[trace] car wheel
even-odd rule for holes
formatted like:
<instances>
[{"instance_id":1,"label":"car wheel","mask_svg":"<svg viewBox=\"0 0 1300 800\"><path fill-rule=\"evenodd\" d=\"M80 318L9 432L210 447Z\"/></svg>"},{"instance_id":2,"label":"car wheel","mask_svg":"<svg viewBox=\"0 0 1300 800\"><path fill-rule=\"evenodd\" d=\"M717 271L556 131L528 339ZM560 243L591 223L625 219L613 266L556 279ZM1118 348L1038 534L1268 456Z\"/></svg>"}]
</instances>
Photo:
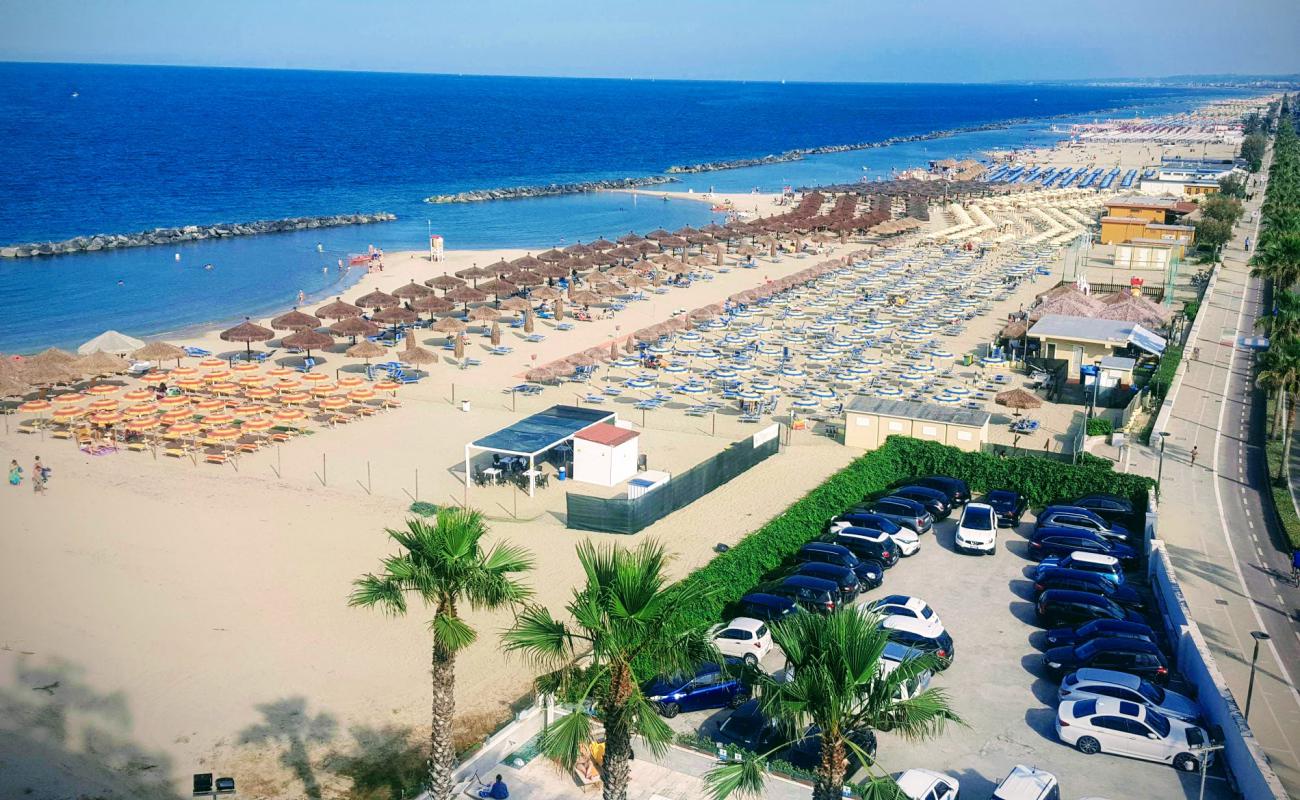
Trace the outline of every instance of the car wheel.
<instances>
[{"instance_id":1,"label":"car wheel","mask_svg":"<svg viewBox=\"0 0 1300 800\"><path fill-rule=\"evenodd\" d=\"M997 551L997 545L995 541L991 546L989 550L989 555L995 555Z\"/></svg>"},{"instance_id":2,"label":"car wheel","mask_svg":"<svg viewBox=\"0 0 1300 800\"><path fill-rule=\"evenodd\" d=\"M1180 771L1187 772L1196 772L1199 768L1199 761L1192 755L1187 753L1183 753L1174 758L1173 766Z\"/></svg>"},{"instance_id":3,"label":"car wheel","mask_svg":"<svg viewBox=\"0 0 1300 800\"><path fill-rule=\"evenodd\" d=\"M745 664L749 667L756 668L759 663L759 659L754 654L750 653L745 655L743 659Z\"/></svg>"},{"instance_id":4,"label":"car wheel","mask_svg":"<svg viewBox=\"0 0 1300 800\"><path fill-rule=\"evenodd\" d=\"M1098 740L1092 737L1084 736L1079 739L1076 743L1076 748L1082 753L1090 755L1098 753L1101 749Z\"/></svg>"},{"instance_id":5,"label":"car wheel","mask_svg":"<svg viewBox=\"0 0 1300 800\"><path fill-rule=\"evenodd\" d=\"M659 706L659 713L666 718L674 718L680 713L680 706L675 703L664 703Z\"/></svg>"}]
</instances>

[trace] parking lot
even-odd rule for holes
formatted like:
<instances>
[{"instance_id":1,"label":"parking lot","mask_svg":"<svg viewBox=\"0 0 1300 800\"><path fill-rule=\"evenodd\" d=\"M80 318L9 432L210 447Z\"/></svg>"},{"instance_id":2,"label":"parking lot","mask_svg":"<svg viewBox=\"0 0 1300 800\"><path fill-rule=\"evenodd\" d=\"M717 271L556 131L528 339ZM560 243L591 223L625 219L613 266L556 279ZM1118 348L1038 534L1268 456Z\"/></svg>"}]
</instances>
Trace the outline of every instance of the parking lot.
<instances>
[{"instance_id":1,"label":"parking lot","mask_svg":"<svg viewBox=\"0 0 1300 800\"><path fill-rule=\"evenodd\" d=\"M878 763L893 774L916 766L945 772L959 779L963 797L986 798L1015 763L1046 769L1059 778L1062 798L1158 798L1197 797L1200 775L1181 773L1167 765L1105 754L1085 755L1057 741L1054 729L1058 683L1047 678L1042 665L1043 631L1036 623L1031 579L1034 563L1026 558L1026 537L1033 529L1032 515L1028 515L1018 530L1001 529L995 556L966 556L953 551L953 537L959 512L950 519L936 524L935 533L923 536L921 551L890 568L883 586L861 596L860 603L889 594L909 594L929 601L955 640L955 661L949 669L937 675L932 685L947 690L952 706L967 723L929 741L911 742L886 733L879 734ZM725 709L682 714L669 722L676 730L709 736L729 712ZM1233 797L1219 765L1211 766L1204 796L1208 798ZM762 665L768 670L781 667L780 653L773 653ZM1184 690L1175 676L1169 688Z\"/></svg>"}]
</instances>

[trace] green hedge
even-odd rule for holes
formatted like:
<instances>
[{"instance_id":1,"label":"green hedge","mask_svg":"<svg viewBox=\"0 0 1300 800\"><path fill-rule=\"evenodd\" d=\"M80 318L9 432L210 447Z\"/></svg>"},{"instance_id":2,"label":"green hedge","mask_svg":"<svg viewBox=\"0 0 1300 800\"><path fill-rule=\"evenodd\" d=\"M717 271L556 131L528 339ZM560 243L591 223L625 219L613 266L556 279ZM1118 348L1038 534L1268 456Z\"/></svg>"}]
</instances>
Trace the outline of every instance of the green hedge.
<instances>
[{"instance_id":1,"label":"green hedge","mask_svg":"<svg viewBox=\"0 0 1300 800\"><path fill-rule=\"evenodd\" d=\"M966 452L934 442L891 435L884 446L857 459L734 546L684 578L678 585L701 588L706 597L682 612L681 624L690 627L712 624L722 618L726 605L733 603L789 558L799 547L818 536L829 519L874 492L878 492L906 478L936 473L966 480L974 493L1005 487L1022 493L1032 506L1042 506L1059 499L1097 492L1107 492L1130 498L1138 508L1145 508L1148 493L1154 483L1150 478L1113 472L1108 463L1075 466L1030 455L1006 458L980 452Z\"/></svg>"},{"instance_id":2,"label":"green hedge","mask_svg":"<svg viewBox=\"0 0 1300 800\"><path fill-rule=\"evenodd\" d=\"M1281 482L1273 479L1283 458L1284 440L1265 436L1266 467L1272 505L1279 524L1287 537L1291 547L1300 547L1300 518L1297 514L1291 496L1288 477L1284 476ZM1272 419L1275 407L1275 399L1271 394L1266 402L1267 419Z\"/></svg>"},{"instance_id":3,"label":"green hedge","mask_svg":"<svg viewBox=\"0 0 1300 800\"><path fill-rule=\"evenodd\" d=\"M1093 417L1087 420L1086 429L1087 436L1102 436L1111 434L1113 431L1113 423L1109 418L1101 417Z\"/></svg>"}]
</instances>

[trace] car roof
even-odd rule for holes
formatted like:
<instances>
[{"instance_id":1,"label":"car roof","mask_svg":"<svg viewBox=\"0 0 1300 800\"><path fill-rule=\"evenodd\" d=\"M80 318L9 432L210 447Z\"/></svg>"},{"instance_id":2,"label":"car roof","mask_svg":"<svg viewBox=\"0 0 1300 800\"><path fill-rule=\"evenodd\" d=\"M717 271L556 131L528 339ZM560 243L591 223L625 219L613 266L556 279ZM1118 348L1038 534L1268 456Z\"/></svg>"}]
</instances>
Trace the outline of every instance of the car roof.
<instances>
[{"instance_id":1,"label":"car roof","mask_svg":"<svg viewBox=\"0 0 1300 800\"><path fill-rule=\"evenodd\" d=\"M1003 780L995 791L994 797L1000 800L1039 800L1045 792L1058 784L1056 777L1048 772L1023 765L1016 765Z\"/></svg>"},{"instance_id":2,"label":"car roof","mask_svg":"<svg viewBox=\"0 0 1300 800\"><path fill-rule=\"evenodd\" d=\"M1073 551L1069 556L1073 562L1078 562L1091 563L1096 565L1113 567L1119 564L1119 560L1113 556L1085 551Z\"/></svg>"},{"instance_id":3,"label":"car roof","mask_svg":"<svg viewBox=\"0 0 1300 800\"><path fill-rule=\"evenodd\" d=\"M928 480L933 481L940 481L953 484L955 486L964 486L966 481L948 476L936 475L930 475L912 479L915 481L924 481Z\"/></svg>"},{"instance_id":4,"label":"car roof","mask_svg":"<svg viewBox=\"0 0 1300 800\"><path fill-rule=\"evenodd\" d=\"M1104 683L1136 690L1141 684L1143 680L1139 677L1131 674L1118 671L1095 668L1081 668L1074 673L1077 680L1081 682Z\"/></svg>"},{"instance_id":5,"label":"car roof","mask_svg":"<svg viewBox=\"0 0 1300 800\"><path fill-rule=\"evenodd\" d=\"M1043 515L1056 512L1067 513L1077 513L1086 515L1090 515L1096 513L1091 510L1086 508L1065 504L1055 504L1047 506L1044 510Z\"/></svg>"},{"instance_id":6,"label":"car roof","mask_svg":"<svg viewBox=\"0 0 1300 800\"><path fill-rule=\"evenodd\" d=\"M1146 640L1130 638L1110 637L1100 637L1089 641L1095 647L1116 650L1140 651L1150 653L1160 653L1159 648L1153 643Z\"/></svg>"},{"instance_id":7,"label":"car roof","mask_svg":"<svg viewBox=\"0 0 1300 800\"><path fill-rule=\"evenodd\" d=\"M1049 571L1039 579L1043 581L1066 580L1081 580L1103 584L1107 584L1111 582L1104 576L1092 571L1073 569L1066 567L1059 567Z\"/></svg>"},{"instance_id":8,"label":"car roof","mask_svg":"<svg viewBox=\"0 0 1300 800\"><path fill-rule=\"evenodd\" d=\"M1067 536L1078 538L1085 538L1109 544L1107 540L1091 529L1047 524L1037 528L1032 534L1036 538L1052 535Z\"/></svg>"},{"instance_id":9,"label":"car roof","mask_svg":"<svg viewBox=\"0 0 1300 800\"><path fill-rule=\"evenodd\" d=\"M941 773L930 770L913 768L906 771L899 775L896 782L900 790L909 797L916 798L922 798L937 781L942 780L947 784L958 785L957 780Z\"/></svg>"},{"instance_id":10,"label":"car roof","mask_svg":"<svg viewBox=\"0 0 1300 800\"><path fill-rule=\"evenodd\" d=\"M918 502L914 500L896 495L891 494L878 498L877 502L888 502L902 504L906 507L915 512L917 511L924 512L924 507Z\"/></svg>"},{"instance_id":11,"label":"car roof","mask_svg":"<svg viewBox=\"0 0 1300 800\"><path fill-rule=\"evenodd\" d=\"M839 554L851 554L851 551L841 545L830 542L815 542L809 542L801 546L800 550L814 550L824 552L833 552Z\"/></svg>"},{"instance_id":12,"label":"car roof","mask_svg":"<svg viewBox=\"0 0 1300 800\"><path fill-rule=\"evenodd\" d=\"M794 574L785 578L780 582L784 585L792 585L828 591L838 594L839 588L837 584L828 580L812 576L799 574Z\"/></svg>"},{"instance_id":13,"label":"car roof","mask_svg":"<svg viewBox=\"0 0 1300 800\"><path fill-rule=\"evenodd\" d=\"M794 601L789 598L764 592L754 592L742 596L741 602L747 602L762 605L778 605L783 607L787 607L794 604Z\"/></svg>"},{"instance_id":14,"label":"car roof","mask_svg":"<svg viewBox=\"0 0 1300 800\"><path fill-rule=\"evenodd\" d=\"M836 536L848 536L865 539L879 542L889 540L889 534L884 531L868 528L864 528L856 526L849 526L838 531Z\"/></svg>"},{"instance_id":15,"label":"car roof","mask_svg":"<svg viewBox=\"0 0 1300 800\"><path fill-rule=\"evenodd\" d=\"M916 597L900 594L890 594L870 603L873 607L877 607L885 605L898 605L907 607L911 609L919 611L929 606L924 600Z\"/></svg>"},{"instance_id":16,"label":"car roof","mask_svg":"<svg viewBox=\"0 0 1300 800\"><path fill-rule=\"evenodd\" d=\"M929 486L914 484L908 484L895 488L890 492L907 491L919 492L928 497L935 497L944 498L947 496L941 491Z\"/></svg>"},{"instance_id":17,"label":"car roof","mask_svg":"<svg viewBox=\"0 0 1300 800\"><path fill-rule=\"evenodd\" d=\"M1132 506L1132 501L1114 494L1104 493L1091 493L1079 497L1070 502L1076 503L1093 500L1103 500L1126 506Z\"/></svg>"},{"instance_id":18,"label":"car roof","mask_svg":"<svg viewBox=\"0 0 1300 800\"><path fill-rule=\"evenodd\" d=\"M990 497L995 495L1002 496L1009 496L1017 498L1022 496L1019 492L1009 489L993 489L986 493Z\"/></svg>"},{"instance_id":19,"label":"car roof","mask_svg":"<svg viewBox=\"0 0 1300 800\"><path fill-rule=\"evenodd\" d=\"M1136 703L1103 696L1095 699L1097 716L1121 716L1133 719L1144 720L1148 714L1145 706Z\"/></svg>"},{"instance_id":20,"label":"car roof","mask_svg":"<svg viewBox=\"0 0 1300 800\"><path fill-rule=\"evenodd\" d=\"M1108 601L1104 596L1088 592L1064 589L1049 589L1040 594L1039 601L1074 602L1086 602L1099 605Z\"/></svg>"},{"instance_id":21,"label":"car roof","mask_svg":"<svg viewBox=\"0 0 1300 800\"><path fill-rule=\"evenodd\" d=\"M759 628L767 626L765 622L752 618L743 616L734 618L723 627L729 629L741 629L751 631L757 631Z\"/></svg>"},{"instance_id":22,"label":"car roof","mask_svg":"<svg viewBox=\"0 0 1300 800\"><path fill-rule=\"evenodd\" d=\"M994 511L993 507L990 504L977 502L967 503L965 509L970 509Z\"/></svg>"}]
</instances>

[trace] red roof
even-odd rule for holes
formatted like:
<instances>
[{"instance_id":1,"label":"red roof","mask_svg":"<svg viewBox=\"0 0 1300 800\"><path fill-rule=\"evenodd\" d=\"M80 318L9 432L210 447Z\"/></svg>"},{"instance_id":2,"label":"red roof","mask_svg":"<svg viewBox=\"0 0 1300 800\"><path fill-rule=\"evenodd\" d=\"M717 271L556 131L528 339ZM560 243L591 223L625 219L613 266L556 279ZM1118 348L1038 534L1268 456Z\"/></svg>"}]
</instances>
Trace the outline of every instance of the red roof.
<instances>
[{"instance_id":1,"label":"red roof","mask_svg":"<svg viewBox=\"0 0 1300 800\"><path fill-rule=\"evenodd\" d=\"M590 441L610 447L615 447L639 436L638 432L606 423L599 423L583 430L576 434L575 438Z\"/></svg>"}]
</instances>

